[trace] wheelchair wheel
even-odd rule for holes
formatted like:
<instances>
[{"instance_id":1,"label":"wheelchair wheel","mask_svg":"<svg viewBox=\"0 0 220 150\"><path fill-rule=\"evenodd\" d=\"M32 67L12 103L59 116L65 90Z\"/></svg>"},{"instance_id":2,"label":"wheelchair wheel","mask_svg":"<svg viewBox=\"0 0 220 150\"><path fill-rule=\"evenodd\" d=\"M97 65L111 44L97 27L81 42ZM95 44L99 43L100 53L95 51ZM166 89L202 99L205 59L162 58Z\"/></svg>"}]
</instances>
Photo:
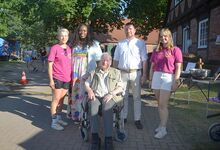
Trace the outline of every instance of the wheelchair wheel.
<instances>
[{"instance_id":1,"label":"wheelchair wheel","mask_svg":"<svg viewBox=\"0 0 220 150\"><path fill-rule=\"evenodd\" d=\"M213 124L209 127L208 133L210 138L211 139L214 141L220 141L220 123L215 123Z\"/></svg>"},{"instance_id":2,"label":"wheelchair wheel","mask_svg":"<svg viewBox=\"0 0 220 150\"><path fill-rule=\"evenodd\" d=\"M87 128L81 127L80 132L81 130L81 134L83 141L87 142L88 140L88 129Z\"/></svg>"}]
</instances>

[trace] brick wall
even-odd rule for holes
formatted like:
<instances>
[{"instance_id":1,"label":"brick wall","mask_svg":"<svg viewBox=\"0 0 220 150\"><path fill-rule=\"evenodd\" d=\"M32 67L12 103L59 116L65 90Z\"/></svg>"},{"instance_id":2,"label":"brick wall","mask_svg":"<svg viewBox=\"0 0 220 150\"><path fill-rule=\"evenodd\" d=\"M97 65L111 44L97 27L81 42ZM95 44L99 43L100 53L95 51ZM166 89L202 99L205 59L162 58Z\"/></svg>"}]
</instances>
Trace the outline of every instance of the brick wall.
<instances>
[{"instance_id":1,"label":"brick wall","mask_svg":"<svg viewBox=\"0 0 220 150\"><path fill-rule=\"evenodd\" d=\"M209 57L208 55L209 60L220 60L220 45L216 45L215 43L217 34L218 35L220 35L220 7L218 7L216 8L211 10L210 15L210 22L209 39Z\"/></svg>"},{"instance_id":2,"label":"brick wall","mask_svg":"<svg viewBox=\"0 0 220 150\"><path fill-rule=\"evenodd\" d=\"M190 34L190 38L192 41L192 46L191 44L189 52L193 52L196 53L197 49L197 34L198 36L197 29L197 25L198 23L196 19L194 17L190 22L190 29L191 27Z\"/></svg>"},{"instance_id":3,"label":"brick wall","mask_svg":"<svg viewBox=\"0 0 220 150\"><path fill-rule=\"evenodd\" d=\"M177 31L177 47L178 45L181 49L182 47L182 27L180 26L178 26Z\"/></svg>"}]
</instances>

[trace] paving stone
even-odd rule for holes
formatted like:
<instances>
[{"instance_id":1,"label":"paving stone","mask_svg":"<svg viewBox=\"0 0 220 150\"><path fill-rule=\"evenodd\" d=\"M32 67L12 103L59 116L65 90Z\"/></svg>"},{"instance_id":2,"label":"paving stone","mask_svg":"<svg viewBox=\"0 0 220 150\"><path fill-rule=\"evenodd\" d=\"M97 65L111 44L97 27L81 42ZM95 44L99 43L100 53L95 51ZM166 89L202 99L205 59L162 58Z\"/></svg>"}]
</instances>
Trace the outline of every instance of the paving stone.
<instances>
[{"instance_id":1,"label":"paving stone","mask_svg":"<svg viewBox=\"0 0 220 150\"><path fill-rule=\"evenodd\" d=\"M3 150L79 150L88 150L89 142L84 142L81 137L79 127L70 120L66 120L69 124L64 131L56 131L50 128L51 119L50 114L51 92L50 88L47 86L48 82L47 73L40 72L32 73L27 72L27 77L30 81L28 85L22 86L16 83L20 77L19 78L17 73L21 72L25 66L21 64L17 67L13 66L14 69L7 72L1 71L0 76L5 78L0 78L0 83L7 83L5 86L1 84L0 91L0 149ZM183 118L178 118L173 112L176 108L171 108L170 118L168 122L168 135L163 139L159 140L154 138L154 129L158 126L159 120L156 102L150 94L147 89L142 89L142 118L141 120L144 127L142 131L135 128L133 117L133 101L131 95L129 102L129 108L128 121L125 125L125 128L128 134L128 140L122 143L114 141L115 149L118 150L176 150L189 150L198 148L201 144L205 145L211 143L212 149L217 149L220 147L220 143L212 143L207 135L207 129L199 129L195 121L195 124L187 124L187 116ZM102 149L104 146L104 141L102 138ZM65 100L65 108L66 110L67 98ZM65 117L65 109L62 115Z\"/></svg>"}]
</instances>

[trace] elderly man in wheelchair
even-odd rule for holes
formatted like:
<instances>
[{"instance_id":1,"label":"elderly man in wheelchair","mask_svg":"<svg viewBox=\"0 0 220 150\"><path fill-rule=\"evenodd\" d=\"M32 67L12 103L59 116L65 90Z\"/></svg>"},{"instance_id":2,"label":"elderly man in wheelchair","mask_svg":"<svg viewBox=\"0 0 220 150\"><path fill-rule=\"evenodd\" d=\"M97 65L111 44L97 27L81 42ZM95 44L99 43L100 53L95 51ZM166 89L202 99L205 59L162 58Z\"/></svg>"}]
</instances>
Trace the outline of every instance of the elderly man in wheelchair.
<instances>
[{"instance_id":1,"label":"elderly man in wheelchair","mask_svg":"<svg viewBox=\"0 0 220 150\"><path fill-rule=\"evenodd\" d=\"M90 113L90 122L92 138L90 149L93 150L99 150L101 146L101 139L99 135L99 116L101 112L104 124L104 130L105 142L104 144L105 150L113 150L113 126L115 125L117 129L116 134L116 139L124 141L126 137L125 133L122 128L124 127L123 120L120 114L122 108L123 100L122 94L124 90L122 84L120 71L114 68L110 67L112 62L112 56L107 53L103 53L101 59L97 68L94 72L93 71L85 82L85 88L88 94L88 106ZM117 120L122 120L120 121L114 122L114 117ZM114 111L118 112L114 116Z\"/></svg>"}]
</instances>

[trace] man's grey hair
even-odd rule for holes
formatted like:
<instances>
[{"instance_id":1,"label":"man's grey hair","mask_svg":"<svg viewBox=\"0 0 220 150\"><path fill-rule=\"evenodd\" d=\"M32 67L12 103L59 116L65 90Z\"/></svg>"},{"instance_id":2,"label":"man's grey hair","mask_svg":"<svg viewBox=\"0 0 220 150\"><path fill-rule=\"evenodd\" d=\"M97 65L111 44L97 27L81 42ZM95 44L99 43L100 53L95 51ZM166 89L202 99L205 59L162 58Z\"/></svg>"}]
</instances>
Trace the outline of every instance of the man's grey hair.
<instances>
[{"instance_id":1,"label":"man's grey hair","mask_svg":"<svg viewBox=\"0 0 220 150\"><path fill-rule=\"evenodd\" d=\"M112 56L107 52L103 52L105 53L102 53L101 59L105 56L109 57L110 59L111 60L112 60Z\"/></svg>"}]
</instances>

